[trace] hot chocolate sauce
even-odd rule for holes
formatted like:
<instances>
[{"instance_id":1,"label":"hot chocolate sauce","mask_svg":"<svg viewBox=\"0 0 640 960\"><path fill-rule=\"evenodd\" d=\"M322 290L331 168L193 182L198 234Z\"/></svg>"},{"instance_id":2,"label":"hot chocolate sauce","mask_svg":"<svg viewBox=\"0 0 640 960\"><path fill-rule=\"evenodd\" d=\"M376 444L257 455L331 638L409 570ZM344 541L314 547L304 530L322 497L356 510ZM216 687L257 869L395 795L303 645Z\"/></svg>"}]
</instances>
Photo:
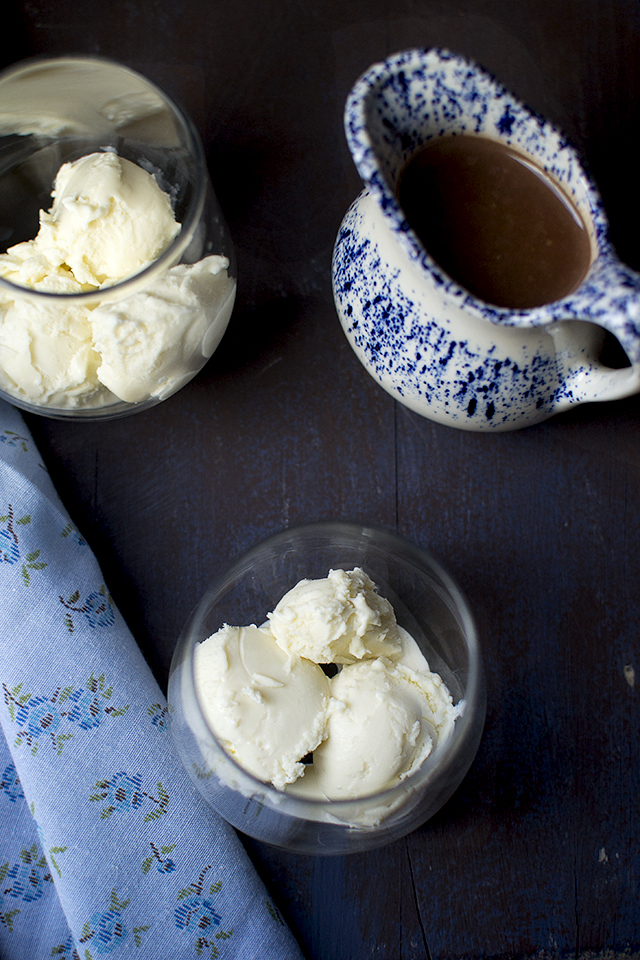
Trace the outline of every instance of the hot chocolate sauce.
<instances>
[{"instance_id":1,"label":"hot chocolate sauce","mask_svg":"<svg viewBox=\"0 0 640 960\"><path fill-rule=\"evenodd\" d=\"M398 198L408 221L428 252L451 278L485 302L514 309L527 309L555 301L577 289L592 261L589 237L582 218L561 188L526 156L497 141L474 135L444 136L430 142L411 159L399 179Z\"/></svg>"}]
</instances>

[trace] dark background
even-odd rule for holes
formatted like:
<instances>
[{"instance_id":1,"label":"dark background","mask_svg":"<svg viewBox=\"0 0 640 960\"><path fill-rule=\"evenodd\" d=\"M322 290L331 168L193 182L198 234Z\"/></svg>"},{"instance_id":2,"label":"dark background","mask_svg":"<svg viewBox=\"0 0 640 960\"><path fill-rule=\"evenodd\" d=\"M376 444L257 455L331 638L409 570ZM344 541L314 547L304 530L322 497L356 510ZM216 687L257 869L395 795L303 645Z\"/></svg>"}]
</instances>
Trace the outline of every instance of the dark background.
<instances>
[{"instance_id":1,"label":"dark background","mask_svg":"<svg viewBox=\"0 0 640 960\"><path fill-rule=\"evenodd\" d=\"M348 347L336 317L330 286L330 253L342 216L360 188L342 133L342 107L351 85L372 62L405 47L441 45L476 59L524 101L562 127L584 157L600 188L620 257L640 269L637 125L640 93L640 2L634 0L182 0L26 0L8 6L0 46L2 64L38 54L87 53L113 57L154 79L192 115L204 141L213 181L237 248L240 295L227 335L204 371L172 400L130 419L91 425L27 418L60 494L99 558L109 588L164 688L176 635L211 579L240 551L284 525L324 517L356 518L396 529L434 553L465 589L481 628L488 680L488 719L478 756L460 790L436 817L409 837L377 852L332 859L294 856L246 840L258 869L310 960L452 960L456 958L640 958L638 690L640 601L639 398L584 407L523 431L493 436L466 434L423 419L395 403L371 380Z\"/></svg>"}]
</instances>

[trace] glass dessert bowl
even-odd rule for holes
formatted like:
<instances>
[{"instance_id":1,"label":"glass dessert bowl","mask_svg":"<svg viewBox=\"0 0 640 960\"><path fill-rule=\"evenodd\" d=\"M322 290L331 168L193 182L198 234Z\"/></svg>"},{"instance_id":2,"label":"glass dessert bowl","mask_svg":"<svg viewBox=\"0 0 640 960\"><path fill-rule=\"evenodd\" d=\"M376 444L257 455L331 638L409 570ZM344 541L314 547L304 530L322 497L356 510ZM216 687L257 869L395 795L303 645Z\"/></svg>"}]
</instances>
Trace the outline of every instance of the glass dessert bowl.
<instances>
[{"instance_id":1,"label":"glass dessert bowl","mask_svg":"<svg viewBox=\"0 0 640 960\"><path fill-rule=\"evenodd\" d=\"M201 141L190 119L154 84L127 67L102 58L69 57L20 62L0 76L0 396L26 411L60 419L110 419L146 409L173 395L201 369L217 346L227 326L236 296L236 272L232 243L210 181Z\"/></svg>"},{"instance_id":2,"label":"glass dessert bowl","mask_svg":"<svg viewBox=\"0 0 640 960\"><path fill-rule=\"evenodd\" d=\"M476 629L465 598L446 572L423 550L394 533L374 527L345 522L321 522L286 529L252 548L217 578L190 616L174 651L168 693L171 730L182 762L202 796L224 819L249 836L298 853L336 855L378 847L408 834L437 812L460 785L477 751L485 717L485 689ZM298 657L292 646L269 665L255 659L255 642L262 642L265 634L291 638L290 623L302 624L302 634L312 632L321 610L330 616L349 607L351 647L340 641L322 656L303 650L304 669L318 672L317 689L328 689L324 733L307 742L303 731L316 692L308 686L287 705L288 716L263 719L265 704L286 704L287 688L298 674L286 657ZM276 764L277 774L263 774L258 748L289 734L300 752ZM223 673L222 698L231 711L220 720L214 693ZM244 703L258 710L244 728L235 712ZM233 729L255 731L245 751ZM420 701L435 706L435 714L422 717L414 693ZM391 763L389 776L379 777L375 765ZM238 665L251 673L246 683L233 673ZM385 631L392 622L390 651L385 651ZM335 579L345 581L349 582L327 597ZM224 686L230 675L236 676L235 692ZM358 741L364 737L363 758L358 757ZM397 715L401 714L406 728L398 732ZM321 623L316 637L328 635ZM354 590L354 580L366 587Z\"/></svg>"}]
</instances>

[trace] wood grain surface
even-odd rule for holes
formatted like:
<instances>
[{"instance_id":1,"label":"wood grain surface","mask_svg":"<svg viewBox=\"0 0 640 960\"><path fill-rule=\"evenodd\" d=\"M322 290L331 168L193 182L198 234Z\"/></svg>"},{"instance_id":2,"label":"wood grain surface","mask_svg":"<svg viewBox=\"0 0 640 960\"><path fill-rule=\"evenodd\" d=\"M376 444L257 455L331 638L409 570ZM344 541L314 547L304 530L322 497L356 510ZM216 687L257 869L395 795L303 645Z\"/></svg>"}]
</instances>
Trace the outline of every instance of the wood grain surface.
<instances>
[{"instance_id":1,"label":"wood grain surface","mask_svg":"<svg viewBox=\"0 0 640 960\"><path fill-rule=\"evenodd\" d=\"M4 65L28 55L82 53L114 57L153 78L192 115L205 143L211 174L237 249L239 298L227 335L205 370L176 396L144 414L98 425L27 418L62 498L97 555L111 591L161 684L165 684L176 636L209 582L238 552L285 525L322 517L356 518L396 529L437 556L465 590L480 625L488 685L488 719L478 756L461 788L437 816L406 839L374 852L333 859L294 856L247 839L246 846L309 960L461 960L640 957L640 752L638 747L640 667L640 399L579 408L539 426L498 436L468 435L423 419L395 403L365 372L345 341L332 303L330 253L342 216L360 188L342 133L342 105L353 82L372 62L405 47L442 45L478 60L525 102L561 126L583 155L601 189L618 252L629 265L640 270L637 126L640 115L640 4L635 0L112 0L9 0L10 16L0 46Z\"/></svg>"}]
</instances>

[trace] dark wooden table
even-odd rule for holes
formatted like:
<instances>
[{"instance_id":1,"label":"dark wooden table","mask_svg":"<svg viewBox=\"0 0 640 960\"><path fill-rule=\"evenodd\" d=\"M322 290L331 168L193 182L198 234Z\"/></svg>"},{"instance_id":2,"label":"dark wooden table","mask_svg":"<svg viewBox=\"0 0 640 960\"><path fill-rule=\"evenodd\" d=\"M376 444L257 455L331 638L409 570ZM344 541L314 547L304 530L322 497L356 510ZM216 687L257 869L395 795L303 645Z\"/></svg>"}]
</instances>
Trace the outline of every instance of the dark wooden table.
<instances>
[{"instance_id":1,"label":"dark wooden table","mask_svg":"<svg viewBox=\"0 0 640 960\"><path fill-rule=\"evenodd\" d=\"M599 957L640 957L640 827L639 702L633 674L640 666L640 399L584 407L520 432L491 436L458 432L416 416L390 399L362 369L343 337L332 302L329 259L339 222L360 187L342 134L342 109L348 90L368 64L404 47L442 45L477 59L526 102L561 126L584 155L600 187L619 254L640 269L637 125L640 118L640 2L634 0L139 0L8 0L14 15L0 41L4 64L33 54L97 53L118 59L156 80L191 113L205 143L213 180L235 241L239 267L239 299L228 333L206 369L174 399L132 418L96 425L27 418L62 497L99 558L112 593L163 686L177 633L210 580L238 552L284 525L322 517L356 518L394 528L434 553L463 586L479 618L488 677L488 716L479 754L460 790L434 819L409 837L377 852L334 859L293 856L247 840L249 853L310 960Z\"/></svg>"}]
</instances>

